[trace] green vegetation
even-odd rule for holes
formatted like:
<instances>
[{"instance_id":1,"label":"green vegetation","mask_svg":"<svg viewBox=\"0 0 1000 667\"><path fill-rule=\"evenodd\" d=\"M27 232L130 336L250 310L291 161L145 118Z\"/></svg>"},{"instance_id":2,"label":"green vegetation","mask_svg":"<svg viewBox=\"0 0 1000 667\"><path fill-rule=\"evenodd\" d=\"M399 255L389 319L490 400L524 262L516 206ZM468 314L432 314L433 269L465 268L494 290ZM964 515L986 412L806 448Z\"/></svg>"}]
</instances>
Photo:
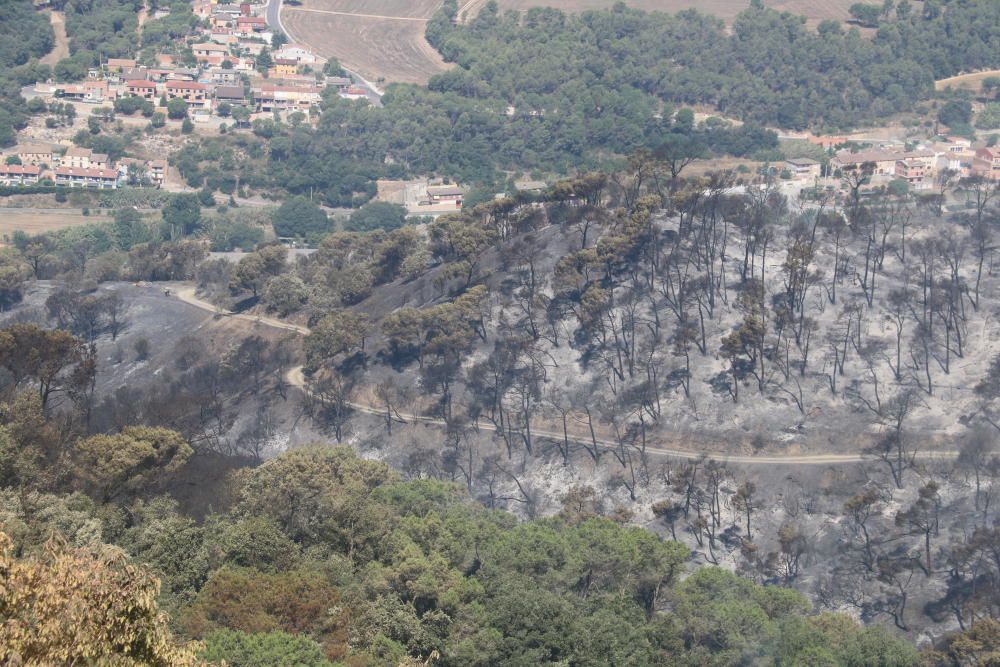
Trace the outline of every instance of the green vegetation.
<instances>
[{"instance_id":1,"label":"green vegetation","mask_svg":"<svg viewBox=\"0 0 1000 667\"><path fill-rule=\"evenodd\" d=\"M46 17L35 11L30 0L13 0L4 3L0 17L0 148L16 144L16 131L26 126L29 112L20 93L21 87L47 76L49 68L38 65L36 59L48 53L54 45L54 35Z\"/></svg>"},{"instance_id":2,"label":"green vegetation","mask_svg":"<svg viewBox=\"0 0 1000 667\"><path fill-rule=\"evenodd\" d=\"M373 201L366 204L352 213L345 226L348 231L366 232L378 229L389 231L402 227L406 222L406 212L405 208L397 204Z\"/></svg>"}]
</instances>

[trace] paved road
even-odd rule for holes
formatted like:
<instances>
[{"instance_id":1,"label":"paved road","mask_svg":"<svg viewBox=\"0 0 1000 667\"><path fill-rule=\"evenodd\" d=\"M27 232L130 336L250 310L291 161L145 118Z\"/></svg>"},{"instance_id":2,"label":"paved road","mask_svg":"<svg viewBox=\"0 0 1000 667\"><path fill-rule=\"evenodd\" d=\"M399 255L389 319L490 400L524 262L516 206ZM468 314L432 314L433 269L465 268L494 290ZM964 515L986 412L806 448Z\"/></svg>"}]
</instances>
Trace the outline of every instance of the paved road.
<instances>
[{"instance_id":1,"label":"paved road","mask_svg":"<svg viewBox=\"0 0 1000 667\"><path fill-rule=\"evenodd\" d=\"M724 455L712 453L710 457L718 461L742 465L798 465L821 466L851 464L876 461L873 457L857 454L835 454L767 456ZM218 307L197 297L193 286L178 289L177 296L183 302L210 312L255 324L259 324L306 335L311 331L307 328L270 317L235 313ZM701 458L706 452L652 446L648 446L645 451L652 456L693 460ZM308 392L307 383L301 365L287 371L285 379L288 384ZM437 426L447 426L443 420L427 416L400 412L398 416L406 422L414 422ZM948 460L957 457L957 451L919 452L917 457L924 460ZM357 411L374 415L385 416L384 409L367 404L350 402L350 406ZM534 436L560 441L564 437L562 433L536 429L532 429ZM594 444L591 439L571 435L566 439L579 445L590 447ZM608 440L596 439L597 446L610 450L618 450L618 443ZM480 423L471 428L497 431L496 425Z\"/></svg>"},{"instance_id":2,"label":"paved road","mask_svg":"<svg viewBox=\"0 0 1000 667\"><path fill-rule=\"evenodd\" d=\"M296 42L295 37L286 28L281 20L281 12L283 0L270 0L265 10L266 21L271 29L286 35L290 41ZM375 106L381 106L381 99L383 92L373 83L367 80L359 73L348 69L342 65L342 67L355 82L366 90L369 101Z\"/></svg>"}]
</instances>

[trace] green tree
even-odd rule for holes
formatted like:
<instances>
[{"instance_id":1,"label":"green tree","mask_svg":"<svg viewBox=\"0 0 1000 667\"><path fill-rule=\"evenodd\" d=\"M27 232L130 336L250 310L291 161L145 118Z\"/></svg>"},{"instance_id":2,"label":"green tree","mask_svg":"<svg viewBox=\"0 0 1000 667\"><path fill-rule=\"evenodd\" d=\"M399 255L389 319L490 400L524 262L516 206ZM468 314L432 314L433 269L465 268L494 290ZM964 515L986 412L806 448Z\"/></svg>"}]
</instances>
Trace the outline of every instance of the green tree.
<instances>
[{"instance_id":1,"label":"green tree","mask_svg":"<svg viewBox=\"0 0 1000 667\"><path fill-rule=\"evenodd\" d=\"M182 235L192 234L198 227L201 220L201 204L197 194L174 194L162 210L162 215L165 223L170 227L171 239L175 239Z\"/></svg>"},{"instance_id":2,"label":"green tree","mask_svg":"<svg viewBox=\"0 0 1000 667\"><path fill-rule=\"evenodd\" d=\"M273 213L272 224L276 235L280 237L297 237L301 238L330 231L331 224L325 212L317 205L304 197L294 197L287 200Z\"/></svg>"},{"instance_id":3,"label":"green tree","mask_svg":"<svg viewBox=\"0 0 1000 667\"><path fill-rule=\"evenodd\" d=\"M389 231L402 227L406 222L406 209L402 206L387 202L373 201L366 204L351 214L345 228L349 231L366 232L378 229Z\"/></svg>"},{"instance_id":4,"label":"green tree","mask_svg":"<svg viewBox=\"0 0 1000 667\"><path fill-rule=\"evenodd\" d=\"M214 664L224 662L232 667L284 667L291 665L298 667L333 667L326 659L321 646L306 637L290 634L280 631L252 634L229 630L221 630L212 633L206 637L204 649L199 653L199 657Z\"/></svg>"},{"instance_id":5,"label":"green tree","mask_svg":"<svg viewBox=\"0 0 1000 667\"><path fill-rule=\"evenodd\" d=\"M176 97L169 100L166 105L168 117L172 120L176 120L187 119L188 115L188 110L187 103L181 98Z\"/></svg>"}]
</instances>

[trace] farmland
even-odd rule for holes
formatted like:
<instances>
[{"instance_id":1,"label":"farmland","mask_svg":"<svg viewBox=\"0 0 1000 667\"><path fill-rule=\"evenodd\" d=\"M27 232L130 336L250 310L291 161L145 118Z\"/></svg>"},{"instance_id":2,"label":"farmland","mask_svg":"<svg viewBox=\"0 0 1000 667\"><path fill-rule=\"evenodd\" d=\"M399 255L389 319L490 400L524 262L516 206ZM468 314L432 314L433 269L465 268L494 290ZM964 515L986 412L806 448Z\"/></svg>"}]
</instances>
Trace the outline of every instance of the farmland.
<instances>
[{"instance_id":1,"label":"farmland","mask_svg":"<svg viewBox=\"0 0 1000 667\"><path fill-rule=\"evenodd\" d=\"M282 23L293 39L309 45L324 56L338 58L344 65L370 79L407 83L426 83L431 76L446 69L447 65L424 38L425 22L441 4L436 0L416 0L412 2L397 0L306 0L299 6L283 6ZM674 12L694 8L730 21L748 6L748 0L631 0L629 6L649 11ZM851 0L767 0L765 4L776 9L805 15L813 25L824 19L846 19ZM569 12L611 8L616 0L498 0L501 10L523 10L539 6L550 6ZM467 0L460 3L459 15L465 19L472 18L487 0Z\"/></svg>"},{"instance_id":2,"label":"farmland","mask_svg":"<svg viewBox=\"0 0 1000 667\"><path fill-rule=\"evenodd\" d=\"M989 70L987 71L964 74L939 80L935 82L935 90L942 91L948 88L959 89L966 89L974 91L980 91L984 80L991 78L1000 77L1000 70Z\"/></svg>"},{"instance_id":3,"label":"farmland","mask_svg":"<svg viewBox=\"0 0 1000 667\"><path fill-rule=\"evenodd\" d=\"M413 3L396 0L307 0L300 7L283 7L282 22L292 38L311 46L324 56L336 58L349 68L372 80L383 79L390 82L425 83L431 76L447 67L439 55L424 39L424 23L439 6L438 0L417 0Z\"/></svg>"},{"instance_id":4,"label":"farmland","mask_svg":"<svg viewBox=\"0 0 1000 667\"><path fill-rule=\"evenodd\" d=\"M4 240L17 231L22 231L28 234L38 234L83 224L108 220L108 217L94 215L84 216L81 210L75 209L24 209L0 208L0 239Z\"/></svg>"}]
</instances>

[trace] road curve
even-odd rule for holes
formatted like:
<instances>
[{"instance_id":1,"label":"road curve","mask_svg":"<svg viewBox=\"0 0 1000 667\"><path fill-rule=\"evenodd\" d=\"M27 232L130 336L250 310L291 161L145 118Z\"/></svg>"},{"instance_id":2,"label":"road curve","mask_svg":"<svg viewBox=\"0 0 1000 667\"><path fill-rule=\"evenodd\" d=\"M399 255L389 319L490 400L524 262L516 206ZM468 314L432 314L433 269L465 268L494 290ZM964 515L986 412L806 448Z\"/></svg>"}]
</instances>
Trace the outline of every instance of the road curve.
<instances>
[{"instance_id":1,"label":"road curve","mask_svg":"<svg viewBox=\"0 0 1000 667\"><path fill-rule=\"evenodd\" d=\"M294 36L285 27L280 16L283 0L269 0L265 13L266 21L269 27L285 35L289 39L294 41ZM369 97L374 104L380 105L383 92L372 82L368 80L359 73L344 67L341 63L341 68L350 76L361 82L371 93Z\"/></svg>"},{"instance_id":2,"label":"road curve","mask_svg":"<svg viewBox=\"0 0 1000 667\"><path fill-rule=\"evenodd\" d=\"M645 453L654 456L692 460L706 456L717 461L742 465L797 465L820 466L853 464L878 461L875 457L859 454L830 454L773 456L729 455L662 447L646 446ZM310 333L309 328L273 318L232 312L214 305L197 297L195 286L185 286L176 291L178 299L190 305L217 315L305 335ZM307 383L301 366L295 366L286 373L285 382L308 393ZM398 416L405 421L443 427L447 424L443 420L422 415L399 412ZM922 460L949 460L958 457L958 451L938 451L934 452L918 452L916 457ZM356 411L384 417L384 410L367 404L349 402L350 407ZM533 435L558 441L564 438L563 433L532 429ZM576 444L591 447L594 443L593 439L569 435L567 439ZM619 449L617 442L596 438L597 446L611 450ZM478 423L469 427L489 431L499 430L494 424Z\"/></svg>"}]
</instances>

